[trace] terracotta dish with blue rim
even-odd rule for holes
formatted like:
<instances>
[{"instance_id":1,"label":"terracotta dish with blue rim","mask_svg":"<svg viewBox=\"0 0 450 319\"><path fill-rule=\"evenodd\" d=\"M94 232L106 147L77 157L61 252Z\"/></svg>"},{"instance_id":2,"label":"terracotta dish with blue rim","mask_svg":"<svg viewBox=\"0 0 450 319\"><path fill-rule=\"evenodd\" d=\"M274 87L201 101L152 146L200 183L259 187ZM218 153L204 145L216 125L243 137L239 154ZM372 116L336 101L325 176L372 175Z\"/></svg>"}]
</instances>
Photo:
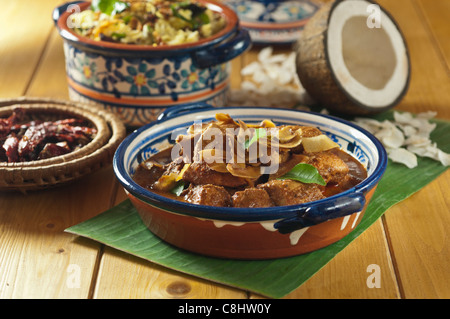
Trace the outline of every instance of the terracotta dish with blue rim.
<instances>
[{"instance_id":1,"label":"terracotta dish with blue rim","mask_svg":"<svg viewBox=\"0 0 450 319\"><path fill-rule=\"evenodd\" d=\"M64 42L64 47L69 95L72 100L94 103L100 105L116 114L128 127L138 127L155 120L166 107L203 102L218 106L225 105L229 85L230 69L230 61L244 52L251 46L251 40L247 31L239 27L239 20L235 12L224 4L211 0L197 0L195 1L222 15L226 22L225 27L217 33L209 37L190 43L157 46L99 41L81 36L68 27L70 14L90 9L90 2L76 1L66 3L56 8L53 13L53 20Z\"/></svg>"},{"instance_id":2,"label":"terracotta dish with blue rim","mask_svg":"<svg viewBox=\"0 0 450 319\"><path fill-rule=\"evenodd\" d=\"M295 43L299 38L304 26L320 7L323 4L317 0L225 0L226 4L235 10L240 20L241 26L249 31L253 43L263 45L287 45Z\"/></svg>"},{"instance_id":3,"label":"terracotta dish with blue rim","mask_svg":"<svg viewBox=\"0 0 450 319\"><path fill-rule=\"evenodd\" d=\"M114 172L149 230L166 242L185 250L209 256L238 259L268 259L298 255L316 250L336 242L351 232L359 223L380 179L384 173L387 163L387 155L379 141L368 132L352 123L326 115L287 109L250 107L246 108L225 107L217 108L202 104L199 105L167 109L157 121L136 130L123 141L116 151L113 162ZM185 132L194 121L214 121L216 113L226 113L236 120L241 120L247 123L259 123L267 118L277 125L287 124L317 127L332 140L338 144L342 150L356 158L366 169L367 177L354 187L335 195L304 204L259 208L218 207L188 203L161 196L141 186L132 179L139 164L154 154L173 143L173 132Z\"/></svg>"}]
</instances>

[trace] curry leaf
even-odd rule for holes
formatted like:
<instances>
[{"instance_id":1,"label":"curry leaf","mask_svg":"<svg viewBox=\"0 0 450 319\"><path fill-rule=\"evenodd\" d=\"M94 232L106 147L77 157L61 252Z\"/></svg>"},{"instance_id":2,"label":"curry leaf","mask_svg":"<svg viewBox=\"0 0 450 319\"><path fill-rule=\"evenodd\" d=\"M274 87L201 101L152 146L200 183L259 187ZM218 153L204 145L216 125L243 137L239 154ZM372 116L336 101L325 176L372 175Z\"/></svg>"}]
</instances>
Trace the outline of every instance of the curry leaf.
<instances>
[{"instance_id":1,"label":"curry leaf","mask_svg":"<svg viewBox=\"0 0 450 319\"><path fill-rule=\"evenodd\" d=\"M205 8L200 7L197 5L188 1L185 2L181 2L177 4L172 4L171 6L172 14L176 17L190 24L193 30L199 29L201 25L210 23L208 15L204 12ZM179 9L186 9L192 11L192 18L188 19L181 14L180 15Z\"/></svg>"},{"instance_id":2,"label":"curry leaf","mask_svg":"<svg viewBox=\"0 0 450 319\"><path fill-rule=\"evenodd\" d=\"M130 6L127 2L126 2L118 0L93 0L91 4L91 7L93 11L99 11L108 15L114 15L123 11Z\"/></svg>"},{"instance_id":3,"label":"curry leaf","mask_svg":"<svg viewBox=\"0 0 450 319\"><path fill-rule=\"evenodd\" d=\"M173 16L178 18L190 24L191 26L191 28L196 29L196 26L195 21L187 19L183 15L178 12L178 8L176 6L172 5L171 8Z\"/></svg>"},{"instance_id":4,"label":"curry leaf","mask_svg":"<svg viewBox=\"0 0 450 319\"><path fill-rule=\"evenodd\" d=\"M119 39L126 37L126 34L124 33L119 33L113 32L111 35L111 37Z\"/></svg>"},{"instance_id":5,"label":"curry leaf","mask_svg":"<svg viewBox=\"0 0 450 319\"><path fill-rule=\"evenodd\" d=\"M201 21L201 24L206 24L210 23L210 20L208 15L204 12L203 12L199 14L195 17L200 21Z\"/></svg>"},{"instance_id":6,"label":"curry leaf","mask_svg":"<svg viewBox=\"0 0 450 319\"><path fill-rule=\"evenodd\" d=\"M325 186L326 184L324 180L316 168L312 165L304 163L299 163L286 174L277 179L289 179L299 181L303 183L315 183L320 185Z\"/></svg>"},{"instance_id":7,"label":"curry leaf","mask_svg":"<svg viewBox=\"0 0 450 319\"><path fill-rule=\"evenodd\" d=\"M245 149L247 149L254 143L261 138L266 136L267 134L267 133L266 129L262 128L259 128L255 130L255 134L253 136L250 140L246 140L245 144L244 145Z\"/></svg>"},{"instance_id":8,"label":"curry leaf","mask_svg":"<svg viewBox=\"0 0 450 319\"><path fill-rule=\"evenodd\" d=\"M179 180L181 181L177 182L176 186L172 189L171 190L170 192L176 195L176 196L180 196L181 192L184 190L185 184L183 180Z\"/></svg>"}]
</instances>

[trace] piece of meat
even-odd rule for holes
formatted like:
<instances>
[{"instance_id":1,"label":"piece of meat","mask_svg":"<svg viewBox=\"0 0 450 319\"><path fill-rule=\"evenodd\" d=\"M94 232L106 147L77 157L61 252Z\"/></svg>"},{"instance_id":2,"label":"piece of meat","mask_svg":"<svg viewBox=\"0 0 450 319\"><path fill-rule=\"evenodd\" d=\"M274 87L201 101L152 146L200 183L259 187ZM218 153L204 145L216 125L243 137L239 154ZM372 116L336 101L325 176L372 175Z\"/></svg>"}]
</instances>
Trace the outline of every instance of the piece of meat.
<instances>
[{"instance_id":1,"label":"piece of meat","mask_svg":"<svg viewBox=\"0 0 450 319\"><path fill-rule=\"evenodd\" d=\"M300 204L317 200L325 198L321 190L317 184L308 184L299 182L292 180L272 180L266 183L258 185L257 188L265 190L269 195L272 200L276 206L280 206Z\"/></svg>"},{"instance_id":2,"label":"piece of meat","mask_svg":"<svg viewBox=\"0 0 450 319\"><path fill-rule=\"evenodd\" d=\"M325 151L312 154L308 154L308 157L303 160L303 162L312 165L317 168L318 172L322 176L326 183L337 184L342 181L346 179L349 171L347 164L337 155L330 151Z\"/></svg>"},{"instance_id":3,"label":"piece of meat","mask_svg":"<svg viewBox=\"0 0 450 319\"><path fill-rule=\"evenodd\" d=\"M246 208L266 207L270 207L274 206L273 202L268 193L264 189L252 188L248 188L242 191L236 191L232 197L233 207Z\"/></svg>"},{"instance_id":4,"label":"piece of meat","mask_svg":"<svg viewBox=\"0 0 450 319\"><path fill-rule=\"evenodd\" d=\"M184 166L184 162L183 162L181 157L179 158L178 158L168 164L164 165L164 170L165 170L164 174L168 175L173 174L179 174Z\"/></svg>"},{"instance_id":5,"label":"piece of meat","mask_svg":"<svg viewBox=\"0 0 450 319\"><path fill-rule=\"evenodd\" d=\"M197 185L201 185L210 184L227 187L236 188L242 186L247 185L247 181L243 178L237 177L229 173L223 173L212 170L206 163L202 162L194 162L187 168L183 175L183 180Z\"/></svg>"},{"instance_id":6,"label":"piece of meat","mask_svg":"<svg viewBox=\"0 0 450 319\"><path fill-rule=\"evenodd\" d=\"M229 193L224 187L213 185L207 184L209 185L202 185L190 186L184 193L184 200L190 203L204 205L213 206L226 207L231 206L232 201Z\"/></svg>"}]
</instances>

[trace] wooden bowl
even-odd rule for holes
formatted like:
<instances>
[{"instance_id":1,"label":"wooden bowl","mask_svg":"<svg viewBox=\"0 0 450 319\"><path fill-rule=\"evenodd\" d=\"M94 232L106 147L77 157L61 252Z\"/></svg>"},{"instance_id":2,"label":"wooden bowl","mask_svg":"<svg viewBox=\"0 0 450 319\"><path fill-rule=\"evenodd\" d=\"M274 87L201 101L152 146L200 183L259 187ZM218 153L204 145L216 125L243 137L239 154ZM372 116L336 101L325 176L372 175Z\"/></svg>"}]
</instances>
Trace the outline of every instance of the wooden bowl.
<instances>
[{"instance_id":1,"label":"wooden bowl","mask_svg":"<svg viewBox=\"0 0 450 319\"><path fill-rule=\"evenodd\" d=\"M97 133L94 139L84 146L70 153L46 159L32 161L9 163L0 161L0 191L9 190L27 191L41 189L65 184L111 164L115 150L126 134L126 129L120 120L110 112L93 106L79 103L41 98L22 97L15 99L6 99L0 100L0 118L8 117L16 107L25 109L30 120L53 120L76 117L87 120L91 126L97 128Z\"/></svg>"}]
</instances>

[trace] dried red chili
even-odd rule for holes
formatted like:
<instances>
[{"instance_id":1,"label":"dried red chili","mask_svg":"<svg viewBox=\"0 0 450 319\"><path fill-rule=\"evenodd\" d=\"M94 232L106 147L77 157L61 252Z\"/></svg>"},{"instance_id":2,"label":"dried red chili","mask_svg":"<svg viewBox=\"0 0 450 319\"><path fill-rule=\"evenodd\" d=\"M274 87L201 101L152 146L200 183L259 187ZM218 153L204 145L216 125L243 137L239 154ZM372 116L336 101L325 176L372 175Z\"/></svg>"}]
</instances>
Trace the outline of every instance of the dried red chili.
<instances>
[{"instance_id":1,"label":"dried red chili","mask_svg":"<svg viewBox=\"0 0 450 319\"><path fill-rule=\"evenodd\" d=\"M71 118L54 121L24 121L26 114L25 110L17 107L9 117L0 119L0 161L5 162L23 162L49 158L69 153L89 143L94 138L97 133L96 129L89 126L86 120L75 118Z\"/></svg>"}]
</instances>

